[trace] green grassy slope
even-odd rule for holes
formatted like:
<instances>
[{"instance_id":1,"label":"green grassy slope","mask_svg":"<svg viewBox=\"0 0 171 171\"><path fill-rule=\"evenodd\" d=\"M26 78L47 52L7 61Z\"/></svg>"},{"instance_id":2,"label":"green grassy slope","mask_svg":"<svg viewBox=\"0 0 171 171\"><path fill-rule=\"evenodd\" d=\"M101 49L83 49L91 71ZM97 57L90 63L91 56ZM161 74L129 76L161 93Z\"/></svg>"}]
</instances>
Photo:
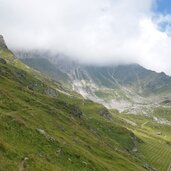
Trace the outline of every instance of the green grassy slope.
<instances>
[{"instance_id":1,"label":"green grassy slope","mask_svg":"<svg viewBox=\"0 0 171 171\"><path fill-rule=\"evenodd\" d=\"M68 95L61 93L62 88L60 84L54 82L43 76L41 76L18 60L14 58L13 54L8 50L0 49L0 56L8 62L0 59L0 171L15 171L24 167L24 170L29 171L35 170L38 171L45 171L68 170L72 171L81 170L112 170L116 171L133 170L138 171L145 170L142 166L142 162L134 155L130 152L134 145L135 136L132 132L116 123L110 116L103 106L83 99L77 95L71 93ZM57 88L61 91L56 90Z\"/></svg>"},{"instance_id":2,"label":"green grassy slope","mask_svg":"<svg viewBox=\"0 0 171 171\"><path fill-rule=\"evenodd\" d=\"M20 60L24 61L23 62L35 69L41 72L42 73L44 73L48 75L54 79L63 83L67 83L64 85L68 85L68 83L70 80L71 79L67 76L68 75L62 72L54 65L50 63L47 59L39 58L24 58Z\"/></svg>"},{"instance_id":3,"label":"green grassy slope","mask_svg":"<svg viewBox=\"0 0 171 171\"><path fill-rule=\"evenodd\" d=\"M165 119L169 121L171 121L171 107L167 106L163 106L165 107L159 106L161 107L158 107L154 110L152 114L157 117L161 117L159 118Z\"/></svg>"},{"instance_id":4,"label":"green grassy slope","mask_svg":"<svg viewBox=\"0 0 171 171\"><path fill-rule=\"evenodd\" d=\"M137 137L143 141L143 143L139 143L137 146L138 151L137 151L136 155L140 160L144 162L144 166L150 170L150 169L162 171L166 171L169 170L169 167L171 163L171 126L162 124L159 124L156 122L150 117L149 117L142 115L121 114L118 115L120 116L113 114L114 117L117 122L123 125L125 125L125 129L126 128L133 132L136 136ZM156 112L155 110L153 114Z\"/></svg>"}]
</instances>

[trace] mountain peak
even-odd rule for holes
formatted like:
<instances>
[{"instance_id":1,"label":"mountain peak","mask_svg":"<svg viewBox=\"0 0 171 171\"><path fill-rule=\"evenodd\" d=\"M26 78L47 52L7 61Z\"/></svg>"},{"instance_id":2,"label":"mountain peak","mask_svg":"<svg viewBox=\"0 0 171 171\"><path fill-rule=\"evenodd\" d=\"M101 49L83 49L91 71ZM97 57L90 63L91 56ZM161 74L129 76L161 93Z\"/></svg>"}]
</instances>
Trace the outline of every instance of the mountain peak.
<instances>
[{"instance_id":1,"label":"mountain peak","mask_svg":"<svg viewBox=\"0 0 171 171\"><path fill-rule=\"evenodd\" d=\"M2 35L0 35L0 48L6 49L7 47L7 46Z\"/></svg>"}]
</instances>

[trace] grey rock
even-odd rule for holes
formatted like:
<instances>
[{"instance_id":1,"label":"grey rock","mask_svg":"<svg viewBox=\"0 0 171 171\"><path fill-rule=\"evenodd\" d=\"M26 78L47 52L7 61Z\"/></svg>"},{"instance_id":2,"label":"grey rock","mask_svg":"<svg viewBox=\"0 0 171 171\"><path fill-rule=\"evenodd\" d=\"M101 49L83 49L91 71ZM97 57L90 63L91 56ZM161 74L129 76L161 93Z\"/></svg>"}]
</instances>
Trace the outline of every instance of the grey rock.
<instances>
[{"instance_id":1,"label":"grey rock","mask_svg":"<svg viewBox=\"0 0 171 171\"><path fill-rule=\"evenodd\" d=\"M49 88L48 87L45 91L46 94L51 97L56 97L58 94L56 90Z\"/></svg>"},{"instance_id":2,"label":"grey rock","mask_svg":"<svg viewBox=\"0 0 171 171\"><path fill-rule=\"evenodd\" d=\"M37 128L36 130L42 135L46 135L46 132L42 129Z\"/></svg>"},{"instance_id":3,"label":"grey rock","mask_svg":"<svg viewBox=\"0 0 171 171\"><path fill-rule=\"evenodd\" d=\"M7 49L7 46L2 35L0 35L0 48Z\"/></svg>"},{"instance_id":4,"label":"grey rock","mask_svg":"<svg viewBox=\"0 0 171 171\"><path fill-rule=\"evenodd\" d=\"M109 112L107 108L103 108L100 112L100 115L110 120L112 117L111 113Z\"/></svg>"},{"instance_id":5,"label":"grey rock","mask_svg":"<svg viewBox=\"0 0 171 171\"><path fill-rule=\"evenodd\" d=\"M70 107L70 113L75 116L81 118L81 117L83 114L81 110L77 107L73 105L71 106Z\"/></svg>"},{"instance_id":6,"label":"grey rock","mask_svg":"<svg viewBox=\"0 0 171 171\"><path fill-rule=\"evenodd\" d=\"M136 147L135 146L132 150L133 154L134 153L138 152L138 148Z\"/></svg>"}]
</instances>

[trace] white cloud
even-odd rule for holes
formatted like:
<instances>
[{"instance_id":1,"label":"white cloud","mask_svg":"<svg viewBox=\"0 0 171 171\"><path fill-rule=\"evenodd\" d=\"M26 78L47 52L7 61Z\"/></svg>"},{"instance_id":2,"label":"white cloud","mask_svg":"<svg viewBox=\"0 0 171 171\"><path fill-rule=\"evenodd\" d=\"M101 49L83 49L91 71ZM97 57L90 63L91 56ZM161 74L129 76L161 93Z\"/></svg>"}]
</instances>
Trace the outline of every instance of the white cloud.
<instances>
[{"instance_id":1,"label":"white cloud","mask_svg":"<svg viewBox=\"0 0 171 171\"><path fill-rule=\"evenodd\" d=\"M164 71L171 74L170 58L171 52L170 43L171 45L171 36L170 38L171 29L170 25L166 24L165 28L162 31L161 24L163 23L171 23L171 16L169 15L165 16L152 13L152 7L155 0L61 0L0 0L0 32L6 37L9 47L14 48L42 48L50 50L56 53L59 52L67 55L81 62L94 64L105 65L113 63L126 62L137 62L151 69L159 71Z\"/></svg>"}]
</instances>

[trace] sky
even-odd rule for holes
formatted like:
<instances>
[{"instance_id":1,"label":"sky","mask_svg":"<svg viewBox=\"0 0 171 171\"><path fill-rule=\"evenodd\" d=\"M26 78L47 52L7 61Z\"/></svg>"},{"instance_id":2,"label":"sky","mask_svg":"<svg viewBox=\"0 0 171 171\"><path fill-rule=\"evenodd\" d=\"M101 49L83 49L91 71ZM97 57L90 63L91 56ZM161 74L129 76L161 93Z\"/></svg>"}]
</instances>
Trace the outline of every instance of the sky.
<instances>
[{"instance_id":1,"label":"sky","mask_svg":"<svg viewBox=\"0 0 171 171\"><path fill-rule=\"evenodd\" d=\"M171 75L171 0L61 0L0 0L0 34L3 34L8 46L12 49L27 49L25 50L38 49L48 50L55 54L63 54L81 63L96 65L107 65L125 63L137 63L155 71L161 72L163 71L170 75Z\"/></svg>"}]
</instances>

